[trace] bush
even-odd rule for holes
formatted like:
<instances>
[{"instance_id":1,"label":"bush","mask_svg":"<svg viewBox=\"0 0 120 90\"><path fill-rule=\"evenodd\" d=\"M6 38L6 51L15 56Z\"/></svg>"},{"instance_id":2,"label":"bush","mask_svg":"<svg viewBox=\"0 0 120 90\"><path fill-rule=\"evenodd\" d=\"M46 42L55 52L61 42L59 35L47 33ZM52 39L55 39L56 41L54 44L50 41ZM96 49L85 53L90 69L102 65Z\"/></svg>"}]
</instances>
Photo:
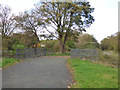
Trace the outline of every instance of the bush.
<instances>
[{"instance_id":1,"label":"bush","mask_svg":"<svg viewBox=\"0 0 120 90\"><path fill-rule=\"evenodd\" d=\"M59 52L59 47L60 49L59 42L57 40L54 45L54 50L55 52Z\"/></svg>"},{"instance_id":2,"label":"bush","mask_svg":"<svg viewBox=\"0 0 120 90\"><path fill-rule=\"evenodd\" d=\"M110 59L111 58L110 55L105 54L105 55L102 56L106 59Z\"/></svg>"},{"instance_id":3,"label":"bush","mask_svg":"<svg viewBox=\"0 0 120 90\"><path fill-rule=\"evenodd\" d=\"M116 56L112 54L109 55L104 53L102 50L98 50L99 55L98 53L98 59L101 61L106 62L113 65L118 65L118 56Z\"/></svg>"},{"instance_id":4,"label":"bush","mask_svg":"<svg viewBox=\"0 0 120 90\"><path fill-rule=\"evenodd\" d=\"M65 44L68 46L68 51L72 50L70 49L75 49L76 47L74 43L74 42L69 41Z\"/></svg>"},{"instance_id":5,"label":"bush","mask_svg":"<svg viewBox=\"0 0 120 90\"><path fill-rule=\"evenodd\" d=\"M13 49L16 53L16 49L24 49L25 48L24 45L20 44L16 45L13 45Z\"/></svg>"},{"instance_id":6,"label":"bush","mask_svg":"<svg viewBox=\"0 0 120 90\"><path fill-rule=\"evenodd\" d=\"M49 51L47 52L53 52L54 53L55 51L56 53L59 48L59 44L58 40L47 40L45 41L46 40L40 42L42 43L39 44L45 44L45 48Z\"/></svg>"},{"instance_id":7,"label":"bush","mask_svg":"<svg viewBox=\"0 0 120 90\"><path fill-rule=\"evenodd\" d=\"M15 57L15 51L11 50L9 52L9 57Z\"/></svg>"}]
</instances>

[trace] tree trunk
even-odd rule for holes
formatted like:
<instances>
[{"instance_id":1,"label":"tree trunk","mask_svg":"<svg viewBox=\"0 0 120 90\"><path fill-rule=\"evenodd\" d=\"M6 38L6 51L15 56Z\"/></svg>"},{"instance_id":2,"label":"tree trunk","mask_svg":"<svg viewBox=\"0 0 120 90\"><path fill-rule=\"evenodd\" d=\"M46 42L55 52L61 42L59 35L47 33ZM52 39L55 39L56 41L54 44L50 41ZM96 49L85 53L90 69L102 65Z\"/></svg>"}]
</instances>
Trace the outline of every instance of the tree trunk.
<instances>
[{"instance_id":1,"label":"tree trunk","mask_svg":"<svg viewBox=\"0 0 120 90\"><path fill-rule=\"evenodd\" d=\"M65 51L65 46L63 42L62 43L62 39L59 40L60 49L60 53L64 53Z\"/></svg>"},{"instance_id":2,"label":"tree trunk","mask_svg":"<svg viewBox=\"0 0 120 90\"><path fill-rule=\"evenodd\" d=\"M37 39L35 43L35 51L37 51L37 47L38 41L40 44L39 36L38 38L36 31L35 33L36 39Z\"/></svg>"},{"instance_id":3,"label":"tree trunk","mask_svg":"<svg viewBox=\"0 0 120 90\"><path fill-rule=\"evenodd\" d=\"M61 53L65 53L65 44L63 44L63 52Z\"/></svg>"},{"instance_id":4,"label":"tree trunk","mask_svg":"<svg viewBox=\"0 0 120 90\"><path fill-rule=\"evenodd\" d=\"M37 42L40 42L39 38L36 32L33 34L36 36Z\"/></svg>"},{"instance_id":5,"label":"tree trunk","mask_svg":"<svg viewBox=\"0 0 120 90\"><path fill-rule=\"evenodd\" d=\"M35 46L35 54L37 54L37 45L39 41L40 43L39 38L36 33L35 31L34 35L35 34L37 41L36 39Z\"/></svg>"}]
</instances>

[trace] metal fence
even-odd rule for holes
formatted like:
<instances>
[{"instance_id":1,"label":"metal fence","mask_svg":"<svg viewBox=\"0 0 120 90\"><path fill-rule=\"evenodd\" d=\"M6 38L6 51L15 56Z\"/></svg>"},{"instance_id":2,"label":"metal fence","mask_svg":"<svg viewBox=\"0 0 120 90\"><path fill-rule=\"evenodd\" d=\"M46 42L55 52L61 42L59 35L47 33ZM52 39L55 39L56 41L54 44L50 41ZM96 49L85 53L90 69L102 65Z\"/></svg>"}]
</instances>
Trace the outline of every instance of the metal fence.
<instances>
[{"instance_id":1,"label":"metal fence","mask_svg":"<svg viewBox=\"0 0 120 90\"><path fill-rule=\"evenodd\" d=\"M94 60L98 60L98 50L96 49L71 49L71 60L73 58L86 59Z\"/></svg>"},{"instance_id":2,"label":"metal fence","mask_svg":"<svg viewBox=\"0 0 120 90\"><path fill-rule=\"evenodd\" d=\"M37 55L37 57L41 56L45 56L46 54L46 49L42 48L33 48L29 49L17 49L16 52L16 58L23 58L32 57L36 57Z\"/></svg>"}]
</instances>

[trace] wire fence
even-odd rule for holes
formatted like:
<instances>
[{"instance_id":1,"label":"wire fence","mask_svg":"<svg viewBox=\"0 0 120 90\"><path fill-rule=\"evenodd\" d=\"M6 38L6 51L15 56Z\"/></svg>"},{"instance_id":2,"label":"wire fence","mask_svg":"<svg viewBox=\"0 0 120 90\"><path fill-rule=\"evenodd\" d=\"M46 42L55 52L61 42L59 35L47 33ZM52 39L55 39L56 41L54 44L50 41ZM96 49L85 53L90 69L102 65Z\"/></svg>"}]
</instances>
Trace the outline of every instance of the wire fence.
<instances>
[{"instance_id":1,"label":"wire fence","mask_svg":"<svg viewBox=\"0 0 120 90\"><path fill-rule=\"evenodd\" d=\"M31 48L29 49L17 49L16 52L16 58L24 58L33 57L46 56L46 49L42 48Z\"/></svg>"},{"instance_id":2,"label":"wire fence","mask_svg":"<svg viewBox=\"0 0 120 90\"><path fill-rule=\"evenodd\" d=\"M71 49L71 59L75 58L84 59L97 60L98 60L98 50L96 49Z\"/></svg>"},{"instance_id":3,"label":"wire fence","mask_svg":"<svg viewBox=\"0 0 120 90\"><path fill-rule=\"evenodd\" d=\"M15 51L13 50L4 50L2 51L2 55L3 57L12 58L23 58L36 57L49 55L53 54L57 54L61 53L56 50L57 51L55 51L51 49L39 48L28 48L30 49L26 48L28 49L16 49ZM10 52L11 51L13 52Z\"/></svg>"}]
</instances>

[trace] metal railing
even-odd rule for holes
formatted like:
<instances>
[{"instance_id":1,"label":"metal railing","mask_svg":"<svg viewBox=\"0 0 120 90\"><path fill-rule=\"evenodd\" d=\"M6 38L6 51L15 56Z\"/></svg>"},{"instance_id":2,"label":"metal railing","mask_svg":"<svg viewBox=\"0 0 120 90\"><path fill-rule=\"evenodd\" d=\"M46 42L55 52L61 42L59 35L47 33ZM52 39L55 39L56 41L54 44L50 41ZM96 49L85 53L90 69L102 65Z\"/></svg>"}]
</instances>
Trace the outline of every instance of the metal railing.
<instances>
[{"instance_id":1,"label":"metal railing","mask_svg":"<svg viewBox=\"0 0 120 90\"><path fill-rule=\"evenodd\" d=\"M42 48L31 48L29 49L17 49L16 52L16 58L24 58L31 57L35 57L38 56L36 57L42 56L46 56L46 49Z\"/></svg>"},{"instance_id":2,"label":"metal railing","mask_svg":"<svg viewBox=\"0 0 120 90\"><path fill-rule=\"evenodd\" d=\"M71 59L74 58L85 59L83 58L93 60L98 60L98 50L96 49L71 49Z\"/></svg>"}]
</instances>

